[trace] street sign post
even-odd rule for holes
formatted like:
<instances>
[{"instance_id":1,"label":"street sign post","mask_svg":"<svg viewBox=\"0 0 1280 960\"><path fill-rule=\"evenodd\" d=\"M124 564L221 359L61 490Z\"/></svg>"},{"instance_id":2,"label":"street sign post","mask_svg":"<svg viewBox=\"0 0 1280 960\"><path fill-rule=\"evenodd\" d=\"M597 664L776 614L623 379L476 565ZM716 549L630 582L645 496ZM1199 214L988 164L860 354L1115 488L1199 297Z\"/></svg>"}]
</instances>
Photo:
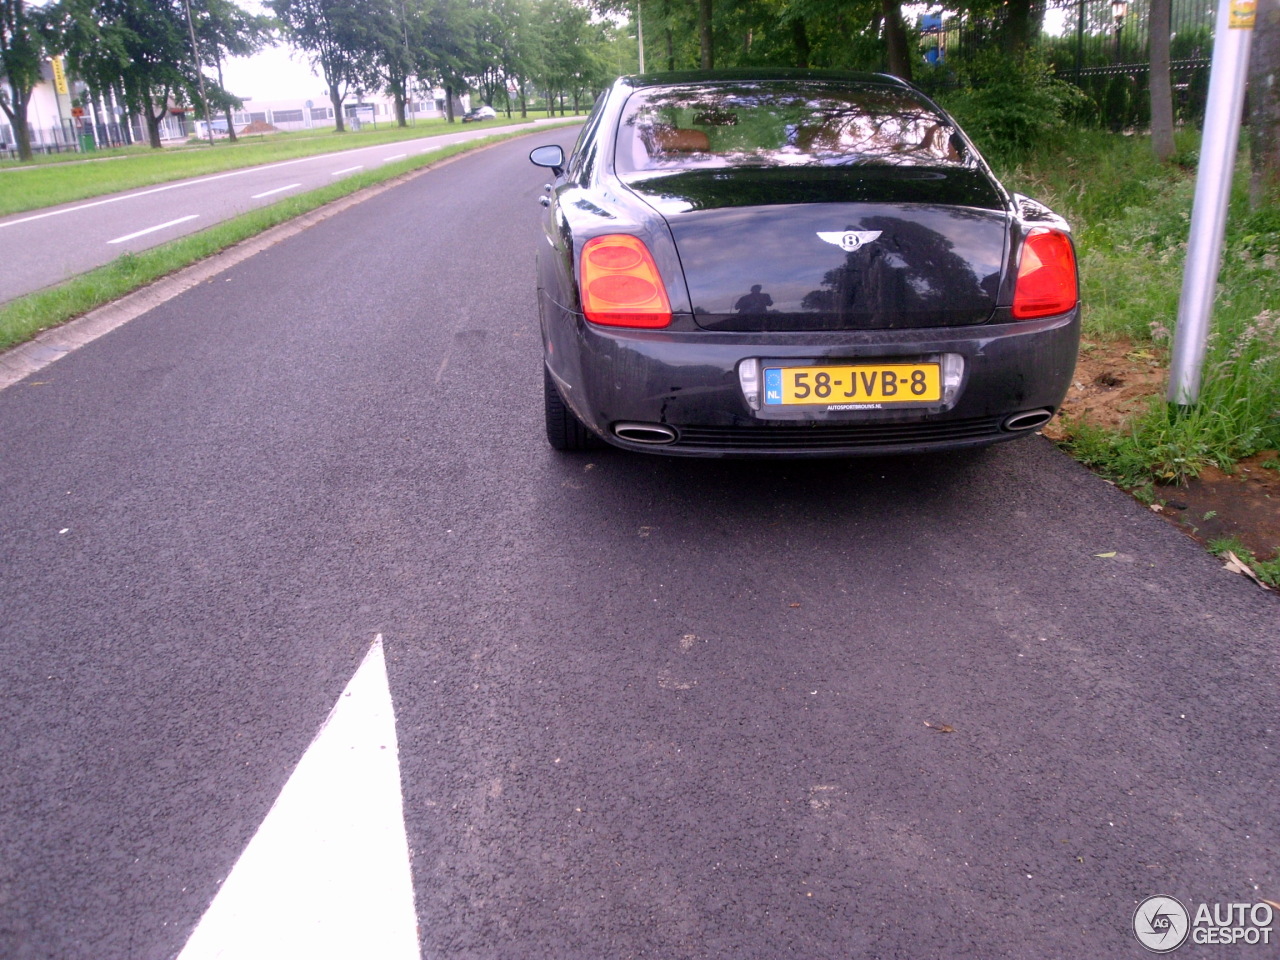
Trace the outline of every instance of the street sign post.
<instances>
[{"instance_id":1,"label":"street sign post","mask_svg":"<svg viewBox=\"0 0 1280 960\"><path fill-rule=\"evenodd\" d=\"M1232 178L1236 159L1256 7L1256 0L1219 0L1209 90L1201 142L1199 167L1171 363L1168 402L1188 407L1198 400L1223 246Z\"/></svg>"}]
</instances>

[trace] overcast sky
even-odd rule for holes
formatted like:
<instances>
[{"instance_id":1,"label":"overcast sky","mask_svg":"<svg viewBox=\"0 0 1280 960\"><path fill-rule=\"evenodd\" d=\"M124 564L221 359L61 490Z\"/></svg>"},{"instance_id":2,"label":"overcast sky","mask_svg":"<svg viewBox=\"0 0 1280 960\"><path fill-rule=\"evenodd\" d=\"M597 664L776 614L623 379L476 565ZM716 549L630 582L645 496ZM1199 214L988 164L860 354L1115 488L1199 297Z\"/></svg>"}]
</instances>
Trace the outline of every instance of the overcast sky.
<instances>
[{"instance_id":1,"label":"overcast sky","mask_svg":"<svg viewBox=\"0 0 1280 960\"><path fill-rule=\"evenodd\" d=\"M318 104L329 102L323 80L313 74L303 55L286 46L278 46L249 58L232 58L223 64L224 79L229 92L248 101L268 101L289 99L312 100Z\"/></svg>"}]
</instances>

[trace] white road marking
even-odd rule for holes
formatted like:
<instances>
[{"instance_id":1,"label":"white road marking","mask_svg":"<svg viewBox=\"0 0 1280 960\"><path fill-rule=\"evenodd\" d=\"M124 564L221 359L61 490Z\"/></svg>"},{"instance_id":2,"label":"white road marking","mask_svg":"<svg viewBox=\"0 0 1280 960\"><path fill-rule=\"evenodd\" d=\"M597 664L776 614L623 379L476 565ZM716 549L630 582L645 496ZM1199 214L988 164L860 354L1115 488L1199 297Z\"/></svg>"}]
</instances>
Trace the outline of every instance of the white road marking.
<instances>
[{"instance_id":1,"label":"white road marking","mask_svg":"<svg viewBox=\"0 0 1280 960\"><path fill-rule=\"evenodd\" d=\"M46 211L21 218L0 222L0 229L7 227L74 212L166 191L261 171L302 163L306 163L331 158L333 153L315 155L269 164L241 168L228 172L205 177L175 182L145 190L136 191L68 207ZM463 134L450 135L433 135L422 139L434 141L422 151L427 152L460 141L456 138L473 139ZM376 149L383 145L375 144L368 147L356 148L349 152L354 153ZM550 118L533 121L532 126L555 122ZM559 125L567 125L570 121L561 120ZM361 168L354 167L340 173ZM511 127L499 128L508 131Z\"/></svg>"},{"instance_id":2,"label":"white road marking","mask_svg":"<svg viewBox=\"0 0 1280 960\"><path fill-rule=\"evenodd\" d=\"M155 226L151 227L108 241L111 245L121 243L197 218L198 214L194 214L183 217Z\"/></svg>"},{"instance_id":3,"label":"white road marking","mask_svg":"<svg viewBox=\"0 0 1280 960\"><path fill-rule=\"evenodd\" d=\"M92 208L125 200L133 199L188 186L211 182L255 172L274 169L284 166L324 159L331 156L325 153L261 166L241 168L230 172L194 179L179 181L145 190L137 191L69 207L51 210L21 218L0 223L1 228Z\"/></svg>"},{"instance_id":4,"label":"white road marking","mask_svg":"<svg viewBox=\"0 0 1280 960\"><path fill-rule=\"evenodd\" d=\"M252 196L251 199L259 199L278 193L297 188L301 186L301 183L296 183L280 187L257 194Z\"/></svg>"},{"instance_id":5,"label":"white road marking","mask_svg":"<svg viewBox=\"0 0 1280 960\"><path fill-rule=\"evenodd\" d=\"M363 169L363 164L332 172L331 176L338 176Z\"/></svg>"},{"instance_id":6,"label":"white road marking","mask_svg":"<svg viewBox=\"0 0 1280 960\"><path fill-rule=\"evenodd\" d=\"M334 960L367 957L383 960L420 960L416 915L404 821L393 706L387 680L382 640L380 634L177 960L276 960L283 958Z\"/></svg>"},{"instance_id":7,"label":"white road marking","mask_svg":"<svg viewBox=\"0 0 1280 960\"><path fill-rule=\"evenodd\" d=\"M381 162L386 163L405 158L408 155L404 153L384 158Z\"/></svg>"}]
</instances>

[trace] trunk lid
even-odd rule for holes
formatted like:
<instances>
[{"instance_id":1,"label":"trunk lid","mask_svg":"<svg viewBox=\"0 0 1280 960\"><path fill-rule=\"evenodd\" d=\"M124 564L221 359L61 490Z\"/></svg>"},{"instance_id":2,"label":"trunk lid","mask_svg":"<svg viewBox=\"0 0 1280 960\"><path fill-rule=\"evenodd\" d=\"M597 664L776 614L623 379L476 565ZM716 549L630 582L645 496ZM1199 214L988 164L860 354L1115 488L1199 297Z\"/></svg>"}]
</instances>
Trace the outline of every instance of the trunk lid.
<instances>
[{"instance_id":1,"label":"trunk lid","mask_svg":"<svg viewBox=\"0 0 1280 960\"><path fill-rule=\"evenodd\" d=\"M665 217L677 245L698 326L712 330L785 332L938 327L980 324L991 317L1008 255L1010 217L1001 194L980 171L881 167L860 169L708 170L634 180L627 184Z\"/></svg>"}]
</instances>

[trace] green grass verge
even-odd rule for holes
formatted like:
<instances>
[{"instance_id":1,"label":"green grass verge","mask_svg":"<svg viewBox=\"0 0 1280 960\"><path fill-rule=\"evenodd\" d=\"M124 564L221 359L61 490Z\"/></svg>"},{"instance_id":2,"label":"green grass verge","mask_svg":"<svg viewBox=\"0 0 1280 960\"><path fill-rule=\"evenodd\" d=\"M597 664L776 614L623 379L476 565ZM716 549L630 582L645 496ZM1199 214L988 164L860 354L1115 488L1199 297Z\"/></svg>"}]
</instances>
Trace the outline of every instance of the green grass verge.
<instances>
[{"instance_id":1,"label":"green grass verge","mask_svg":"<svg viewBox=\"0 0 1280 960\"><path fill-rule=\"evenodd\" d=\"M1132 489L1185 480L1210 463L1229 471L1237 460L1280 445L1280 208L1273 205L1251 213L1247 205L1248 166L1242 159L1235 177L1222 269L1199 401L1190 408L1175 407L1156 395L1124 431L1107 431L1084 420L1068 421L1067 450L1095 470ZM1065 149L1003 172L1009 185L1049 203L1074 223L1079 250L1085 338L1101 340L1125 338L1167 366L1178 306L1194 190L1196 133L1183 134L1177 163L1161 165L1154 160L1148 138L1083 132Z\"/></svg>"},{"instance_id":2,"label":"green grass verge","mask_svg":"<svg viewBox=\"0 0 1280 960\"><path fill-rule=\"evenodd\" d=\"M532 122L515 116L509 121L504 117L465 126L431 119L403 128L385 125L376 130L367 127L358 133L311 130L241 138L236 144L223 139L210 146L207 141L193 141L188 145L167 148L159 151L143 146L84 154L57 155L33 166L20 166L15 162L0 162L0 216L71 202L160 183L275 162L457 132Z\"/></svg>"},{"instance_id":3,"label":"green grass verge","mask_svg":"<svg viewBox=\"0 0 1280 960\"><path fill-rule=\"evenodd\" d=\"M139 253L127 253L102 267L61 284L12 301L0 308L0 350L28 340L38 333L119 298L147 284L264 231L366 187L382 182L458 154L522 135L525 131L497 135L450 146L346 178L327 186L230 219L208 229Z\"/></svg>"}]
</instances>

